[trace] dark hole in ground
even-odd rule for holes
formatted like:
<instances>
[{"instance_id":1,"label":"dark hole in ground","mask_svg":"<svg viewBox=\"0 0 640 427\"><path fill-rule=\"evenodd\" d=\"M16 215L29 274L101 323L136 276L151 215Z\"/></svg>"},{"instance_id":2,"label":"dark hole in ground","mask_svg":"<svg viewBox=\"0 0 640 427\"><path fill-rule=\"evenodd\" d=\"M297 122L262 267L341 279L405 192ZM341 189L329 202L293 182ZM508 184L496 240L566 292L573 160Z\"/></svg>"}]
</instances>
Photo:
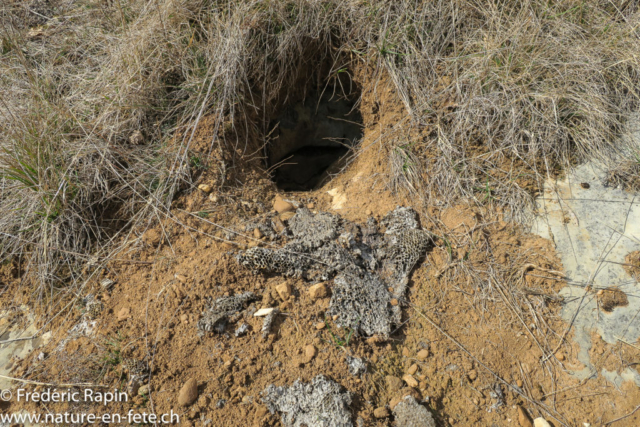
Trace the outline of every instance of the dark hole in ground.
<instances>
[{"instance_id":1,"label":"dark hole in ground","mask_svg":"<svg viewBox=\"0 0 640 427\"><path fill-rule=\"evenodd\" d=\"M302 101L288 105L279 116L272 120L269 129L275 129L271 135L272 139L268 147L267 162L277 187L285 191L306 191L315 189L325 183L331 174L337 173L344 164L349 153L359 142L362 137L362 117L358 109L354 107L359 94L353 93L348 97L326 92L321 96L314 92Z\"/></svg>"}]
</instances>

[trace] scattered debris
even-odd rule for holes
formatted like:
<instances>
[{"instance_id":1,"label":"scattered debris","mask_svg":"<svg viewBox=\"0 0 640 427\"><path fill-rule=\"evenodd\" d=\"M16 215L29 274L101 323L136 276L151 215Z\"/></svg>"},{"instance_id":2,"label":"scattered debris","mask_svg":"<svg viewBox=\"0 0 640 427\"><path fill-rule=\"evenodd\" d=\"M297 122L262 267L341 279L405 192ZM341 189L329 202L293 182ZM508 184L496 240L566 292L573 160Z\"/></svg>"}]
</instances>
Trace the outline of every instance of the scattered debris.
<instances>
[{"instance_id":1,"label":"scattered debris","mask_svg":"<svg viewBox=\"0 0 640 427\"><path fill-rule=\"evenodd\" d=\"M366 364L363 359L354 357L347 355L346 360L349 372L355 376L360 376L366 373L367 368Z\"/></svg>"},{"instance_id":2,"label":"scattered debris","mask_svg":"<svg viewBox=\"0 0 640 427\"><path fill-rule=\"evenodd\" d=\"M144 143L144 137L141 131L140 130L136 130L130 135L129 140L130 144L135 145L140 145Z\"/></svg>"},{"instance_id":3,"label":"scattered debris","mask_svg":"<svg viewBox=\"0 0 640 427\"><path fill-rule=\"evenodd\" d=\"M263 339L266 339L271 331L271 329L276 318L280 311L278 308L271 308L269 312L266 316L263 322L263 325L261 329Z\"/></svg>"},{"instance_id":4,"label":"scattered debris","mask_svg":"<svg viewBox=\"0 0 640 427\"><path fill-rule=\"evenodd\" d=\"M497 410L497 409L505 404L504 399L504 394L502 390L501 386L499 383L495 383L494 388L489 393L491 398L497 401L488 409L489 411L493 410Z\"/></svg>"},{"instance_id":5,"label":"scattered debris","mask_svg":"<svg viewBox=\"0 0 640 427\"><path fill-rule=\"evenodd\" d=\"M238 295L220 298L215 301L208 310L203 313L203 317L199 320L197 326L199 330L210 332L214 331L221 332L223 331L228 317L244 309L248 303L257 299L256 295L251 292L245 292L245 293Z\"/></svg>"},{"instance_id":6,"label":"scattered debris","mask_svg":"<svg viewBox=\"0 0 640 427\"><path fill-rule=\"evenodd\" d=\"M243 323L235 330L234 335L237 337L241 336L247 333L248 329L248 325L245 323Z\"/></svg>"},{"instance_id":7,"label":"scattered debris","mask_svg":"<svg viewBox=\"0 0 640 427\"><path fill-rule=\"evenodd\" d=\"M377 335L384 339L389 335L393 327L401 322L401 307L398 302L404 297L409 275L417 262L426 252L433 240L430 232L418 228L417 214L412 208L398 207L382 220L382 225L386 226L386 231L381 234L373 218L365 225L359 225L327 212L312 213L308 208L299 208L281 234L291 237L283 247L276 249L254 247L235 256L239 263L255 272L274 273L286 276L302 277L310 281L325 281L335 278L328 314L336 317L335 321L338 326L350 328L356 333L361 332L368 336ZM317 282L308 290L313 299L321 298L327 295L326 285ZM290 296L291 291L286 282L275 288L283 300Z\"/></svg>"},{"instance_id":8,"label":"scattered debris","mask_svg":"<svg viewBox=\"0 0 640 427\"><path fill-rule=\"evenodd\" d=\"M393 412L395 419L395 425L399 427L436 427L436 423L428 409L417 402L413 396L406 396L394 407Z\"/></svg>"},{"instance_id":9,"label":"scattered debris","mask_svg":"<svg viewBox=\"0 0 640 427\"><path fill-rule=\"evenodd\" d=\"M105 290L110 290L116 282L113 280L109 278L105 278L100 281L100 286Z\"/></svg>"},{"instance_id":10,"label":"scattered debris","mask_svg":"<svg viewBox=\"0 0 640 427\"><path fill-rule=\"evenodd\" d=\"M133 358L123 358L123 366L128 376L128 380L126 386L128 394L134 396L138 393L139 389L143 384L145 378L149 371L147 364L140 360Z\"/></svg>"},{"instance_id":11,"label":"scattered debris","mask_svg":"<svg viewBox=\"0 0 640 427\"><path fill-rule=\"evenodd\" d=\"M350 391L342 391L340 385L322 375L318 375L309 383L303 383L299 380L295 381L291 387L287 387L270 385L261 393L263 401L271 413L280 412L283 425L287 427L352 427L350 408L352 397Z\"/></svg>"}]
</instances>

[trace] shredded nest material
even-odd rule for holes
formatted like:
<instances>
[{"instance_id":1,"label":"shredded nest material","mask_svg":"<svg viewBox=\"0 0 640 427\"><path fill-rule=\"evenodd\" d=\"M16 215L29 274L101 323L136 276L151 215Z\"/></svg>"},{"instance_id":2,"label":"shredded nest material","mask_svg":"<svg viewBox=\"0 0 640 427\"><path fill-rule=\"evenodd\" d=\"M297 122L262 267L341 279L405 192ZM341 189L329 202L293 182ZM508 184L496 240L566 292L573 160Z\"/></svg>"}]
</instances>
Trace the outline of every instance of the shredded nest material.
<instances>
[{"instance_id":1,"label":"shredded nest material","mask_svg":"<svg viewBox=\"0 0 640 427\"><path fill-rule=\"evenodd\" d=\"M342 391L342 387L337 383L318 374L310 383L303 383L299 380L295 381L291 387L287 387L270 385L261 393L263 402L272 414L276 412L282 413L282 423L287 427L352 427L351 416L349 409L352 399L350 391Z\"/></svg>"},{"instance_id":2,"label":"shredded nest material","mask_svg":"<svg viewBox=\"0 0 640 427\"><path fill-rule=\"evenodd\" d=\"M199 320L197 325L199 330L210 332L215 331L222 332L229 317L238 313L246 308L247 304L257 299L256 295L251 292L247 292L242 294L228 297L219 298L203 313L203 317Z\"/></svg>"},{"instance_id":3,"label":"shredded nest material","mask_svg":"<svg viewBox=\"0 0 640 427\"><path fill-rule=\"evenodd\" d=\"M395 425L399 427L437 427L432 415L427 408L421 405L411 396L407 396L394 407L393 412L395 419Z\"/></svg>"},{"instance_id":4,"label":"shredded nest material","mask_svg":"<svg viewBox=\"0 0 640 427\"><path fill-rule=\"evenodd\" d=\"M240 264L256 273L272 273L303 278L311 282L335 280L328 314L337 316L336 322L338 326L351 328L355 333L388 337L392 330L401 320L401 310L398 302L403 299L410 274L415 265L433 243L432 234L425 230L420 229L417 214L412 208L399 207L387 214L381 223L385 230L381 232L374 218L369 218L366 224L360 225L326 212L313 213L305 208L300 208L278 235L285 245L276 249L256 247L241 252L235 257ZM275 230L276 221L268 217L261 224L260 231L269 225ZM272 233L266 230L265 235Z\"/></svg>"}]
</instances>

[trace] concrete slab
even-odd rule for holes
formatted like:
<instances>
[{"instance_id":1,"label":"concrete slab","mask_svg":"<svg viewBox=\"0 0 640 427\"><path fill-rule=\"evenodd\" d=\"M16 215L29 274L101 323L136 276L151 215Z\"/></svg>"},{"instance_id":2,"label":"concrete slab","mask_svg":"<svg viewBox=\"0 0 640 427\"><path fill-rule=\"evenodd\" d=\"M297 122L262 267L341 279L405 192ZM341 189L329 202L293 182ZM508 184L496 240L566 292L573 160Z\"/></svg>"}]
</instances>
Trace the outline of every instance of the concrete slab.
<instances>
[{"instance_id":1,"label":"concrete slab","mask_svg":"<svg viewBox=\"0 0 640 427\"><path fill-rule=\"evenodd\" d=\"M545 182L543 193L537 200L539 214L532 230L542 236L553 240L563 263L566 275L569 279L568 284L561 292L565 300L561 315L565 321L573 324L572 337L580 346L578 359L586 368L572 373L581 379L599 374L588 354L592 345L591 335L594 331L607 343L614 344L621 340L634 344L640 336L640 285L626 273L621 264L629 253L640 249L640 195L605 186L606 168L596 163L588 163L577 167L569 173L565 179ZM626 294L629 302L628 306L620 306L607 313L597 307L596 290L617 287ZM603 370L599 373L616 385L631 379L640 387L640 376L636 370L628 369L621 373Z\"/></svg>"}]
</instances>

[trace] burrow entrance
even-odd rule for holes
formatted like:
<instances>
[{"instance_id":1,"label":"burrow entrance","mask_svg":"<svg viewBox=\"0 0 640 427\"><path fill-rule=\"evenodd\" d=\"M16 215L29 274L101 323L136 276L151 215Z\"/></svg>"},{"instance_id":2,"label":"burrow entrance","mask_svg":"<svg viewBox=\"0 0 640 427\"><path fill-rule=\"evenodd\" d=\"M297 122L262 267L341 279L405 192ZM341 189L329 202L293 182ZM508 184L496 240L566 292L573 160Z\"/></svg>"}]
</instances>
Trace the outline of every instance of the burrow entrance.
<instances>
[{"instance_id":1,"label":"burrow entrance","mask_svg":"<svg viewBox=\"0 0 640 427\"><path fill-rule=\"evenodd\" d=\"M270 122L271 140L267 148L267 165L278 188L285 191L311 191L325 183L331 175L340 171L350 152L361 140L363 133L362 117L356 105L361 93L354 90L347 96L328 89L323 92L313 92L307 95L304 100L286 105L280 114Z\"/></svg>"}]
</instances>

